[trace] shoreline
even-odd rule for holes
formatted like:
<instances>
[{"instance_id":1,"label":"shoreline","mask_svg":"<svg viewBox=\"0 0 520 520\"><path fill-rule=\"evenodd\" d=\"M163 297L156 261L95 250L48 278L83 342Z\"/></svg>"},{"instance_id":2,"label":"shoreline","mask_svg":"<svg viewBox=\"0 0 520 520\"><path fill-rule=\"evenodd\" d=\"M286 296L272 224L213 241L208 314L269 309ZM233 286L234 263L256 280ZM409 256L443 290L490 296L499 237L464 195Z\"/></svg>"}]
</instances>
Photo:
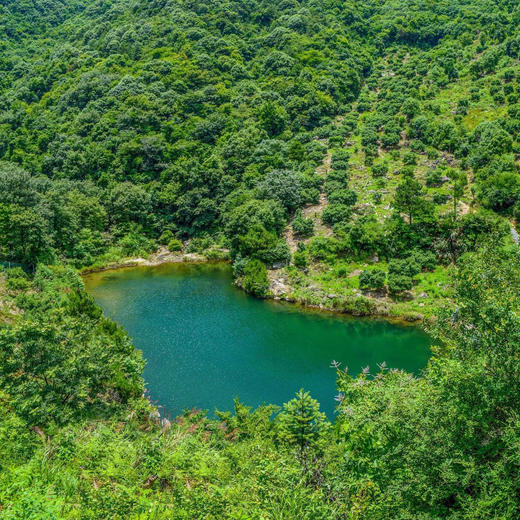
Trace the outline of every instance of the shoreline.
<instances>
[{"instance_id":1,"label":"shoreline","mask_svg":"<svg viewBox=\"0 0 520 520\"><path fill-rule=\"evenodd\" d=\"M292 293L293 288L289 286L284 287L288 290L282 293L274 286L274 270L269 271L270 294L264 299L284 304L288 304L304 309L360 318L367 318L382 319L389 322L406 326L418 326L422 327L430 320L422 315L390 314L386 305L383 309L369 298L363 296L351 299L332 301L330 306L323 302L315 303L307 301L303 298L299 298ZM149 258L135 257L94 267L87 267L78 271L81 276L108 271L139 267L154 267L167 264L198 264L225 263L229 264L229 260L219 259L211 259L199 253L173 253L162 247L156 252L151 254ZM356 308L356 304L369 302L369 306L362 309ZM232 282L240 290L244 291L239 279ZM317 290L316 294L320 294Z\"/></svg>"},{"instance_id":2,"label":"shoreline","mask_svg":"<svg viewBox=\"0 0 520 520\"><path fill-rule=\"evenodd\" d=\"M383 320L397 325L408 326L414 326L424 328L424 325L430 322L430 318L423 315L413 314L390 314L387 307L381 308L370 298L363 296L351 299L334 300L330 306L323 302L317 303L313 303L308 301L303 298L299 298L290 292L286 293L278 294L272 292L273 286L271 278L270 281L270 294L263 299L274 302L298 307L303 311L307 310L345 316L362 319L372 319ZM368 309L361 310L355 306L360 301L364 303L368 301L372 306ZM240 279L234 280L234 285L245 292Z\"/></svg>"},{"instance_id":3,"label":"shoreline","mask_svg":"<svg viewBox=\"0 0 520 520\"><path fill-rule=\"evenodd\" d=\"M80 276L101 272L136 267L153 267L165 264L173 264L188 263L192 264L201 263L227 263L227 261L220 259L212 260L201 254L197 253L187 253L169 252L166 247L162 247L156 252L151 254L149 258L137 257L130 258L120 261L110 262L105 265L90 267L86 267L79 270Z\"/></svg>"}]
</instances>

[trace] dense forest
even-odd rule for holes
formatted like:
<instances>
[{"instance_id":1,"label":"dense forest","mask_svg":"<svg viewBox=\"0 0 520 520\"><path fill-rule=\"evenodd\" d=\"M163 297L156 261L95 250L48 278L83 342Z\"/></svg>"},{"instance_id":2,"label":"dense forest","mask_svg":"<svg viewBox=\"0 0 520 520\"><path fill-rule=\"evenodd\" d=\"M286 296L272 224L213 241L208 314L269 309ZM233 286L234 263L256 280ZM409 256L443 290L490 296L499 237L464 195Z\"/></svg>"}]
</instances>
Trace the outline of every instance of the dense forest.
<instances>
[{"instance_id":1,"label":"dense forest","mask_svg":"<svg viewBox=\"0 0 520 520\"><path fill-rule=\"evenodd\" d=\"M5 267L0 276L0 518L13 519L403 519L514 519L520 517L520 361L520 256L516 224L520 216L520 8L514 0L214 0L4 0L0 6L0 261ZM142 357L124 331L105 316L85 291L78 271L155 253L158 249L232 262L236 283L255 296L284 298L358 314L380 314L427 320L435 341L430 362L420 378L382 365L357 375L337 366L337 414L331 423L303 389L281 409L268 405L252 410L237 401L233 412L219 411L215 420L194 409L171 421L161 417L146 397Z\"/></svg>"}]
</instances>

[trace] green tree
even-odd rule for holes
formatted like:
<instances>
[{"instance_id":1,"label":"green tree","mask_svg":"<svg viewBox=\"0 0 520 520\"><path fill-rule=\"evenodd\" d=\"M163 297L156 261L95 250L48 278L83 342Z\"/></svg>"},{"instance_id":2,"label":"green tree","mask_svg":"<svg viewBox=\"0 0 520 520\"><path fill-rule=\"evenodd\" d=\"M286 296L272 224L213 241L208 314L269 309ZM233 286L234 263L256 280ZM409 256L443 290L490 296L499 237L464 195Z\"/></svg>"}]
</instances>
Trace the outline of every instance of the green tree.
<instances>
[{"instance_id":1,"label":"green tree","mask_svg":"<svg viewBox=\"0 0 520 520\"><path fill-rule=\"evenodd\" d=\"M446 174L450 179L452 183L452 187L451 189L452 193L453 205L453 213L455 220L457 217L457 206L459 199L463 196L464 192L467 185L467 177L465 173L451 168L447 170Z\"/></svg>"},{"instance_id":2,"label":"green tree","mask_svg":"<svg viewBox=\"0 0 520 520\"><path fill-rule=\"evenodd\" d=\"M284 108L278 104L273 102L268 102L261 106L258 112L258 116L262 126L266 130L270 136L275 136L279 134L284 130L288 116Z\"/></svg>"},{"instance_id":3,"label":"green tree","mask_svg":"<svg viewBox=\"0 0 520 520\"><path fill-rule=\"evenodd\" d=\"M410 226L413 221L413 217L424 207L423 188L419 182L412 178L406 177L398 186L394 198L394 207L398 212L407 214L409 221Z\"/></svg>"},{"instance_id":4,"label":"green tree","mask_svg":"<svg viewBox=\"0 0 520 520\"><path fill-rule=\"evenodd\" d=\"M319 450L323 448L323 444L324 438L330 426L324 413L319 411L319 403L310 396L309 392L305 392L301 388L297 393L295 398L284 404L283 410L278 417L278 436L281 441L297 449L299 453L299 457L301 461L305 461L309 450Z\"/></svg>"}]
</instances>

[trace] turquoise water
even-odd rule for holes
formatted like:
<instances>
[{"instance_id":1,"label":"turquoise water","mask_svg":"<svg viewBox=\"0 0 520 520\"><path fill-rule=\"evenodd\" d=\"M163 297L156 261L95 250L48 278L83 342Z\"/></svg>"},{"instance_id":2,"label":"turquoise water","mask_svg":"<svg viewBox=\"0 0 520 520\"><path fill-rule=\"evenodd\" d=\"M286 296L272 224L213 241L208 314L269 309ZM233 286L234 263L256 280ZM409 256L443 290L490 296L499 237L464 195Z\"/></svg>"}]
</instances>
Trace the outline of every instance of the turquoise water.
<instances>
[{"instance_id":1,"label":"turquoise water","mask_svg":"<svg viewBox=\"0 0 520 520\"><path fill-rule=\"evenodd\" d=\"M429 358L429 337L418 328L394 325L381 320L357 319L325 313L306 311L293 305L255 299L233 286L230 269L227 265L195 265L183 264L135 268L89 275L85 280L87 290L103 308L106 315L112 318L127 330L147 361L144 376L152 399L164 407L165 413L175 416L185 408L197 407L211 411L232 409L235 395L247 405L256 406L264 402L280 404L289 400L299 388L303 387L319 400L322 408L331 418L334 414L335 372L329 365L335 359L355 375L368 365L376 372L378 363L385 361L389 367L401 368L419 374Z\"/></svg>"}]
</instances>

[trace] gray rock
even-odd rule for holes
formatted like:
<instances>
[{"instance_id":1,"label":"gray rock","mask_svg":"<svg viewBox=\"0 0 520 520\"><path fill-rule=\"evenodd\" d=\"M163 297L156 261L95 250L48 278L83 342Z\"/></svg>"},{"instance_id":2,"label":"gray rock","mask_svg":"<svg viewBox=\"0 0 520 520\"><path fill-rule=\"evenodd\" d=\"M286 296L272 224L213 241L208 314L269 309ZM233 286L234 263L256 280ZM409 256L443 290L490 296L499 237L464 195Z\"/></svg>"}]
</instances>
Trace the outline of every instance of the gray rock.
<instances>
[{"instance_id":1,"label":"gray rock","mask_svg":"<svg viewBox=\"0 0 520 520\"><path fill-rule=\"evenodd\" d=\"M171 423L168 419L164 418L160 422L163 433L171 428Z\"/></svg>"},{"instance_id":2,"label":"gray rock","mask_svg":"<svg viewBox=\"0 0 520 520\"><path fill-rule=\"evenodd\" d=\"M155 410L149 413L149 419L155 422L158 422L160 419L160 412L157 410Z\"/></svg>"}]
</instances>

